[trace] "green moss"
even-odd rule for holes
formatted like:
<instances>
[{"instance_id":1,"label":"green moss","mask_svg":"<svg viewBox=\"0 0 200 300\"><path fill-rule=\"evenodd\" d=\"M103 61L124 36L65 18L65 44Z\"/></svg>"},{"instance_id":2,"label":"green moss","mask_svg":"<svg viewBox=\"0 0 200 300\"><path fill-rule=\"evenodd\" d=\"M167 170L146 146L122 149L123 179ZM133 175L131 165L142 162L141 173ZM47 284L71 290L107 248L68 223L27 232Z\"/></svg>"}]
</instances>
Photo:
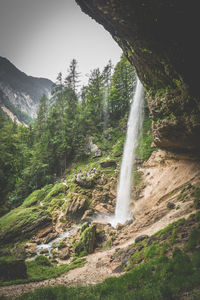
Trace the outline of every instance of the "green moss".
<instances>
[{"instance_id":1,"label":"green moss","mask_svg":"<svg viewBox=\"0 0 200 300\"><path fill-rule=\"evenodd\" d=\"M57 246L57 247L59 250L65 247L66 247L66 243L64 241L60 241Z\"/></svg>"},{"instance_id":2,"label":"green moss","mask_svg":"<svg viewBox=\"0 0 200 300\"><path fill-rule=\"evenodd\" d=\"M152 122L150 118L146 117L144 119L143 126L143 130L138 142L138 145L136 151L136 156L137 156L143 160L145 161L146 160L150 157L151 153L157 149L156 147L151 147L153 141L152 132Z\"/></svg>"},{"instance_id":3,"label":"green moss","mask_svg":"<svg viewBox=\"0 0 200 300\"><path fill-rule=\"evenodd\" d=\"M25 228L25 227L28 223L29 225L39 218L41 218L45 213L45 212L38 208L34 207L25 207L21 206L15 209L14 209L4 216L0 218L0 233L6 232L9 233L10 231L15 232L16 232L20 229Z\"/></svg>"},{"instance_id":4,"label":"green moss","mask_svg":"<svg viewBox=\"0 0 200 300\"><path fill-rule=\"evenodd\" d=\"M51 266L51 263L49 259L44 255L40 255L35 258L35 262L37 265L46 266Z\"/></svg>"},{"instance_id":5,"label":"green moss","mask_svg":"<svg viewBox=\"0 0 200 300\"><path fill-rule=\"evenodd\" d=\"M193 228L190 234L189 239L186 245L185 246L185 250L188 251L194 250L196 247L196 246L200 244L200 229L194 228Z\"/></svg>"},{"instance_id":6,"label":"green moss","mask_svg":"<svg viewBox=\"0 0 200 300\"><path fill-rule=\"evenodd\" d=\"M153 259L146 263L138 266L130 272L117 278L108 278L103 282L95 286L81 287L76 287L72 288L66 287L48 288L37 290L31 293L23 295L18 299L23 300L30 300L35 299L39 300L54 299L87 300L99 300L97 299L112 300L128 299L139 300L143 299L147 300L160 299L158 300L176 299L181 299L181 296L184 292L189 291L199 286L200 282L200 271L196 265L192 265L189 257L182 252L176 251L172 259L169 259L165 256Z\"/></svg>"},{"instance_id":7,"label":"green moss","mask_svg":"<svg viewBox=\"0 0 200 300\"><path fill-rule=\"evenodd\" d=\"M112 149L112 152L114 155L118 153L123 153L124 144L125 140L125 135L123 136L119 139L117 141L114 145Z\"/></svg>"},{"instance_id":8,"label":"green moss","mask_svg":"<svg viewBox=\"0 0 200 300\"><path fill-rule=\"evenodd\" d=\"M109 239L106 244L106 248L109 249L112 247L112 243L111 239Z\"/></svg>"},{"instance_id":9,"label":"green moss","mask_svg":"<svg viewBox=\"0 0 200 300\"><path fill-rule=\"evenodd\" d=\"M139 189L143 186L143 172L139 171L135 168L134 167L133 174L133 182L134 188Z\"/></svg>"},{"instance_id":10,"label":"green moss","mask_svg":"<svg viewBox=\"0 0 200 300\"><path fill-rule=\"evenodd\" d=\"M38 203L44 199L44 198L49 192L52 189L53 185L51 184L49 185L47 185L40 190L37 190L30 194L24 201L22 205L24 207L28 207L33 205L40 204Z\"/></svg>"},{"instance_id":11,"label":"green moss","mask_svg":"<svg viewBox=\"0 0 200 300\"><path fill-rule=\"evenodd\" d=\"M62 198L60 199L61 198L56 199L58 198L53 198L50 202L48 207L47 205L47 212L50 212L48 213L53 214L55 211L56 210L61 208L65 201L64 200L64 194L62 194L58 195Z\"/></svg>"},{"instance_id":12,"label":"green moss","mask_svg":"<svg viewBox=\"0 0 200 300\"><path fill-rule=\"evenodd\" d=\"M79 256L83 251L88 254L89 252L90 254L90 244L91 242L93 237L93 233L95 225L90 225L92 226L89 226L81 232L80 238L78 242L76 243L75 244L75 255Z\"/></svg>"},{"instance_id":13,"label":"green moss","mask_svg":"<svg viewBox=\"0 0 200 300\"><path fill-rule=\"evenodd\" d=\"M160 253L160 248L158 244L156 243L153 244L149 246L150 247L145 248L144 252L144 256L147 260L148 259L152 258L156 256Z\"/></svg>"},{"instance_id":14,"label":"green moss","mask_svg":"<svg viewBox=\"0 0 200 300\"><path fill-rule=\"evenodd\" d=\"M176 120L176 115L175 117L174 113L171 113L168 118L171 120Z\"/></svg>"},{"instance_id":15,"label":"green moss","mask_svg":"<svg viewBox=\"0 0 200 300\"><path fill-rule=\"evenodd\" d=\"M180 201L184 202L184 200L186 196L186 194L185 193L181 191L177 197L177 200Z\"/></svg>"},{"instance_id":16,"label":"green moss","mask_svg":"<svg viewBox=\"0 0 200 300\"><path fill-rule=\"evenodd\" d=\"M141 51L144 53L152 54L152 51L148 49L144 48L141 48Z\"/></svg>"},{"instance_id":17,"label":"green moss","mask_svg":"<svg viewBox=\"0 0 200 300\"><path fill-rule=\"evenodd\" d=\"M26 262L28 278L27 279L10 281L11 282L0 282L0 285L8 285L13 284L30 282L43 280L57 277L64 273L68 272L70 270L75 268L84 266L86 260L82 259L74 259L74 261L70 264L65 264L57 265L50 262L48 258L43 255L39 255L35 260L29 261Z\"/></svg>"},{"instance_id":18,"label":"green moss","mask_svg":"<svg viewBox=\"0 0 200 300\"><path fill-rule=\"evenodd\" d=\"M176 240L177 242L178 232L178 228L173 228L172 233L170 239L170 243L171 245L175 244Z\"/></svg>"},{"instance_id":19,"label":"green moss","mask_svg":"<svg viewBox=\"0 0 200 300\"><path fill-rule=\"evenodd\" d=\"M53 188L52 188L44 199L44 202L48 202L52 199L56 197L57 198L62 198L63 196L66 192L67 187L63 184L62 183L58 183L54 185Z\"/></svg>"},{"instance_id":20,"label":"green moss","mask_svg":"<svg viewBox=\"0 0 200 300\"><path fill-rule=\"evenodd\" d=\"M9 262L17 260L16 259L16 257L12 256L1 256L0 259L0 263L3 262Z\"/></svg>"},{"instance_id":21,"label":"green moss","mask_svg":"<svg viewBox=\"0 0 200 300\"><path fill-rule=\"evenodd\" d=\"M200 209L200 188L196 188L196 189L193 194L194 200L194 206L196 209Z\"/></svg>"},{"instance_id":22,"label":"green moss","mask_svg":"<svg viewBox=\"0 0 200 300\"><path fill-rule=\"evenodd\" d=\"M30 294L19 297L20 300L26 299L27 300L36 299L41 300L50 299L91 300L103 299L108 300L131 299L139 300L142 299L148 300L157 299L163 300L172 299L182 299L184 294L195 295L194 299L198 299L198 289L200 285L200 254L199 250L195 248L200 238L200 233L198 228L193 229L189 238L190 247L188 247L189 254L182 251L178 248L173 249L172 242L177 240L178 233L178 229L187 225L189 230L191 221L200 222L200 211L189 218L189 224L183 218L171 224L161 231L156 234L157 240L152 244L148 246L149 239L131 245L128 250L135 251L130 259L130 264L126 269L130 271L118 278L109 278L97 285L88 287L62 288L56 288L41 289ZM173 233L169 237L169 243L161 241L159 237L163 232L169 232ZM173 254L171 258L163 256L168 250ZM115 255L120 256L120 252Z\"/></svg>"},{"instance_id":23,"label":"green moss","mask_svg":"<svg viewBox=\"0 0 200 300\"><path fill-rule=\"evenodd\" d=\"M183 218L181 219L179 219L179 220L168 225L168 226L154 234L155 236L160 237L161 237L162 234L172 231L175 227L179 226L185 223L186 220Z\"/></svg>"}]
</instances>

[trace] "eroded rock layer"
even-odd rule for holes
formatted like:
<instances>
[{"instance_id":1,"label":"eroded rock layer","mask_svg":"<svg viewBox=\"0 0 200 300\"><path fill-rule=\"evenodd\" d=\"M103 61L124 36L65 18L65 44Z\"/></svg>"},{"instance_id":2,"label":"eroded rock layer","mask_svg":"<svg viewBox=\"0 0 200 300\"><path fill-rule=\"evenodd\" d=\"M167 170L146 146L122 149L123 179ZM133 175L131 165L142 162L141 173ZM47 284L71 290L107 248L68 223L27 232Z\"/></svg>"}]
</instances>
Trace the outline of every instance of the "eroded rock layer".
<instances>
[{"instance_id":1,"label":"eroded rock layer","mask_svg":"<svg viewBox=\"0 0 200 300\"><path fill-rule=\"evenodd\" d=\"M122 1L116 0L76 0L84 12L88 14L108 30L121 47L130 61L135 67L139 77L145 87L148 94L148 101L153 121L153 130L154 140L157 146L175 151L199 153L200 139L199 141L200 127L200 107L198 75L199 67L199 46L197 42L199 23L197 3L188 3L188 1L179 1L167 0L163 1L153 0L126 0Z\"/></svg>"}]
</instances>

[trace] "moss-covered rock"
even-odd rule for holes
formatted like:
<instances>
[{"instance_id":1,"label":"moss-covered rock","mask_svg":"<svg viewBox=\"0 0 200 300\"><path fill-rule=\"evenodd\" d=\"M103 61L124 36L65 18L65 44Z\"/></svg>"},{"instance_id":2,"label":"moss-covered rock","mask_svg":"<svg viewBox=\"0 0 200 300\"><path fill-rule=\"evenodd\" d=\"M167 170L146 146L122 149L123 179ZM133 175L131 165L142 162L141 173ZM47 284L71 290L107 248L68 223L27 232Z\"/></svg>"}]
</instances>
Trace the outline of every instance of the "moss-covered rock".
<instances>
[{"instance_id":1,"label":"moss-covered rock","mask_svg":"<svg viewBox=\"0 0 200 300\"><path fill-rule=\"evenodd\" d=\"M94 225L87 226L85 229L85 224L83 224L84 228L82 232L81 233L79 241L75 244L75 254L79 256L83 254L86 255L94 252L96 235L96 226Z\"/></svg>"},{"instance_id":2,"label":"moss-covered rock","mask_svg":"<svg viewBox=\"0 0 200 300\"><path fill-rule=\"evenodd\" d=\"M51 216L41 209L39 209L33 206L34 207L25 208L21 206L11 211L0 219L0 242L2 243L6 243L15 241L17 239L24 239L25 237L29 237L33 235L36 231L50 224L51 224L52 220Z\"/></svg>"},{"instance_id":3,"label":"moss-covered rock","mask_svg":"<svg viewBox=\"0 0 200 300\"><path fill-rule=\"evenodd\" d=\"M105 160L100 163L101 167L105 168L112 167L116 167L117 166L117 162L115 160L109 159L107 159Z\"/></svg>"}]
</instances>

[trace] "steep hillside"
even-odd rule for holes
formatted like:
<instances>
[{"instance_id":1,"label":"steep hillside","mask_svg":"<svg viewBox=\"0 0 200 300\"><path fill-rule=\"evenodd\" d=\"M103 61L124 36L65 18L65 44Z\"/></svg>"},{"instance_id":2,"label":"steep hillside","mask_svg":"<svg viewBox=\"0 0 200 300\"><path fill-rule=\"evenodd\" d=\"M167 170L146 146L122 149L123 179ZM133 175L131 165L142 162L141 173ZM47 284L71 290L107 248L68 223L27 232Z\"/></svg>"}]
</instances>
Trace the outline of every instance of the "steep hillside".
<instances>
[{"instance_id":1,"label":"steep hillside","mask_svg":"<svg viewBox=\"0 0 200 300\"><path fill-rule=\"evenodd\" d=\"M39 106L40 100L43 94L50 95L53 82L47 79L43 78L37 78L29 76L19 70L8 60L6 58L0 57L0 104L2 108L5 112L9 114L9 111L15 115L19 121L27 121L25 115L27 115L31 118L35 118ZM6 112L5 107L7 110Z\"/></svg>"},{"instance_id":2,"label":"steep hillside","mask_svg":"<svg viewBox=\"0 0 200 300\"><path fill-rule=\"evenodd\" d=\"M50 185L34 193L27 198L22 205L0 219L0 235L1 243L5 243L0 250L1 260L5 260L5 255L26 259L28 277L15 281L1 282L0 294L10 296L17 296L40 287L45 287L57 285L92 285L102 282L105 278L123 276L112 281L114 285L121 286L119 290L110 283L103 282L100 286L104 291L104 299L117 299L116 293L121 294L120 289L131 299L139 299L144 294L147 299L174 299L175 295L177 299L192 299L192 295L198 294L199 282L199 241L200 176L199 162L187 157L180 157L168 152L154 151L149 159L142 164L140 163L134 171L135 186L132 191L134 196L133 209L134 221L113 228L97 214L110 214L114 211L119 166L117 161L108 160L105 168L105 158L94 158L84 162L76 168L72 167L68 171L66 177L54 186ZM64 293L63 299L68 299L65 293L70 294L69 299L98 299L100 293L98 286L86 288L79 296L79 290L58 289L58 293ZM50 260L39 263L39 255L37 260L28 260L39 253L49 256L48 244L52 246ZM54 298L58 297L56 289L35 292L46 300L52 292ZM69 271L73 263L82 258L86 259L83 265L76 264L78 268ZM132 290L120 284L126 277ZM80 180L78 175L81 168L84 177ZM87 298L87 293L91 293L94 298ZM22 284L6 286L13 282ZM149 288L152 285L156 287L150 292ZM91 170L95 167L95 174ZM144 275L148 269L148 276Z\"/></svg>"}]
</instances>

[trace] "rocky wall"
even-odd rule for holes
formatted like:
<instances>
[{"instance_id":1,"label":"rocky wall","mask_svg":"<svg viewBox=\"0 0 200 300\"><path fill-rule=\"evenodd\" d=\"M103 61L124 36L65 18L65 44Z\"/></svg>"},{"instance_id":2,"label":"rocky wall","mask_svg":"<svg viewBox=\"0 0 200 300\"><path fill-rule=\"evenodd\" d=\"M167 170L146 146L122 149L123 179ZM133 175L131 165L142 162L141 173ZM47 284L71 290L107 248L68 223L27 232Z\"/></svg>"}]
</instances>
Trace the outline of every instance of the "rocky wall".
<instances>
[{"instance_id":1,"label":"rocky wall","mask_svg":"<svg viewBox=\"0 0 200 300\"><path fill-rule=\"evenodd\" d=\"M198 71L199 71L199 59L198 30L200 21L198 14L197 2L190 3L185 0L181 1L167 0L103 0L99 1L95 0L76 0L82 10L104 26L111 34L123 50L130 62L135 66L138 76L142 82L146 90L150 110L153 121L153 132L154 140L157 146L166 149L177 152L192 152L199 156L200 138L200 105Z\"/></svg>"}]
</instances>

